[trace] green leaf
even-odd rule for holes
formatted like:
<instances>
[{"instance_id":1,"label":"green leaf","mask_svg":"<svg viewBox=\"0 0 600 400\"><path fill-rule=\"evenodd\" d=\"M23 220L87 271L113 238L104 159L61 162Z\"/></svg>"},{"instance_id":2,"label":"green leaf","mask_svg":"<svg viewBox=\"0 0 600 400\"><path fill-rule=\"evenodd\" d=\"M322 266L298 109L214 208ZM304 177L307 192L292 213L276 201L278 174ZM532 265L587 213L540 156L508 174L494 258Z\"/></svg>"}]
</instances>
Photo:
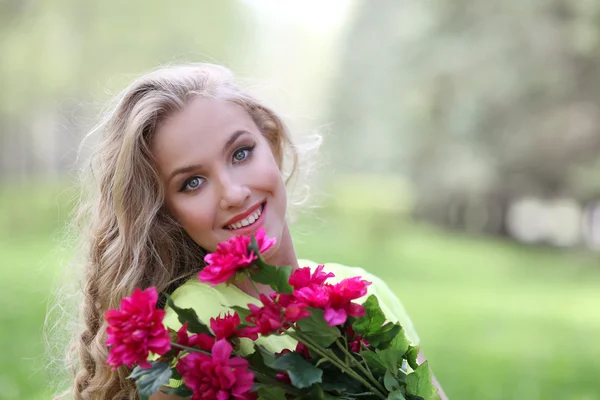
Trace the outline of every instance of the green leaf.
<instances>
[{"instance_id":1,"label":"green leaf","mask_svg":"<svg viewBox=\"0 0 600 400\"><path fill-rule=\"evenodd\" d=\"M294 288L288 283L292 272L292 266L287 266L275 267L265 263L259 264L258 270L250 275L251 279L256 282L268 285L277 292L285 294L292 294Z\"/></svg>"},{"instance_id":2,"label":"green leaf","mask_svg":"<svg viewBox=\"0 0 600 400\"><path fill-rule=\"evenodd\" d=\"M171 371L172 371L172 375L170 379L175 380L183 381L182 380L182 375L178 372L176 368L172 368Z\"/></svg>"},{"instance_id":3,"label":"green leaf","mask_svg":"<svg viewBox=\"0 0 600 400\"><path fill-rule=\"evenodd\" d=\"M344 374L340 374L338 369L335 374L333 373L328 374L324 373L323 381L321 386L324 390L349 393L354 392L359 392L363 390L363 388L361 384Z\"/></svg>"},{"instance_id":4,"label":"green leaf","mask_svg":"<svg viewBox=\"0 0 600 400\"><path fill-rule=\"evenodd\" d=\"M388 348L399 333L401 332L402 328L398 323L394 324L388 323L381 327L379 331L365 336L370 345L378 349L384 349Z\"/></svg>"},{"instance_id":5,"label":"green leaf","mask_svg":"<svg viewBox=\"0 0 600 400\"><path fill-rule=\"evenodd\" d=\"M335 400L344 398L348 398L349 397L345 397L335 396L325 392L323 386L318 384L314 384L311 388L310 393L302 397L306 397L309 400Z\"/></svg>"},{"instance_id":6,"label":"green leaf","mask_svg":"<svg viewBox=\"0 0 600 400\"><path fill-rule=\"evenodd\" d=\"M396 390L388 394L387 400L406 400L406 399L400 390Z\"/></svg>"},{"instance_id":7,"label":"green leaf","mask_svg":"<svg viewBox=\"0 0 600 400\"><path fill-rule=\"evenodd\" d=\"M364 387L357 381L354 378L350 377L346 374L342 374L338 368L330 364L323 367L323 374L321 386L323 390L344 393L359 393L364 391Z\"/></svg>"},{"instance_id":8,"label":"green leaf","mask_svg":"<svg viewBox=\"0 0 600 400\"><path fill-rule=\"evenodd\" d=\"M325 400L325 393L321 387L320 385L314 384L316 385L312 385L310 393L310 399L319 400Z\"/></svg>"},{"instance_id":9,"label":"green leaf","mask_svg":"<svg viewBox=\"0 0 600 400\"><path fill-rule=\"evenodd\" d=\"M263 346L262 345L258 345L255 347L259 350L258 351L252 354L258 353L260 354L262 361L265 366L270 368L273 369L278 369L276 363L276 359L275 354L268 350Z\"/></svg>"},{"instance_id":10,"label":"green leaf","mask_svg":"<svg viewBox=\"0 0 600 400\"><path fill-rule=\"evenodd\" d=\"M405 332L403 328L402 327L399 333L398 333L392 341L390 345L390 348L401 351L402 354L405 354L407 350L408 350L411 343L411 342L406 336Z\"/></svg>"},{"instance_id":11,"label":"green leaf","mask_svg":"<svg viewBox=\"0 0 600 400\"><path fill-rule=\"evenodd\" d=\"M387 390L391 392L400 389L400 385L399 383L394 377L390 371L391 370L387 370L384 376L384 385Z\"/></svg>"},{"instance_id":12,"label":"green leaf","mask_svg":"<svg viewBox=\"0 0 600 400\"><path fill-rule=\"evenodd\" d=\"M148 397L157 392L161 389L161 387L168 384L172 374L172 373L169 363L159 362L151 362L151 368L145 369L138 366L135 367L129 377L131 379L135 380L140 395Z\"/></svg>"},{"instance_id":13,"label":"green leaf","mask_svg":"<svg viewBox=\"0 0 600 400\"><path fill-rule=\"evenodd\" d=\"M285 370L288 374L293 385L298 388L306 388L315 383L321 383L323 371L310 363L299 354L295 353L287 353L277 358L275 364L276 368L280 370Z\"/></svg>"},{"instance_id":14,"label":"green leaf","mask_svg":"<svg viewBox=\"0 0 600 400\"><path fill-rule=\"evenodd\" d=\"M407 374L403 370L399 370L398 373L399 374L395 377L398 382L402 385L405 385L406 381L406 378Z\"/></svg>"},{"instance_id":15,"label":"green leaf","mask_svg":"<svg viewBox=\"0 0 600 400\"><path fill-rule=\"evenodd\" d=\"M276 267L266 263L261 254L254 235L253 235L249 246L249 250L254 252L258 257L253 264L259 268L251 274L250 277L253 281L268 285L274 290L280 293L288 294L292 294L293 290L292 286L289 283L289 277L291 276L292 270L292 266L284 266Z\"/></svg>"},{"instance_id":16,"label":"green leaf","mask_svg":"<svg viewBox=\"0 0 600 400\"><path fill-rule=\"evenodd\" d=\"M172 394L182 398L187 398L192 397L193 393L189 388L182 384L181 386L174 388L165 389L161 389L161 393L162 392L166 394Z\"/></svg>"},{"instance_id":17,"label":"green leaf","mask_svg":"<svg viewBox=\"0 0 600 400\"><path fill-rule=\"evenodd\" d=\"M398 350L393 349L389 348L384 350L376 350L376 352L379 356L382 362L386 369L391 372L393 376L397 376L403 357L404 353Z\"/></svg>"},{"instance_id":18,"label":"green leaf","mask_svg":"<svg viewBox=\"0 0 600 400\"><path fill-rule=\"evenodd\" d=\"M312 314L308 317L298 321L297 323L300 331L304 333L309 334L312 340L319 345L325 348L329 347L337 338L341 337L339 329L328 325L324 318L324 314L323 310L311 308L309 310Z\"/></svg>"},{"instance_id":19,"label":"green leaf","mask_svg":"<svg viewBox=\"0 0 600 400\"><path fill-rule=\"evenodd\" d=\"M381 311L377 297L371 294L363 304L365 311L365 315L356 319L352 326L353 330L357 333L367 336L375 333L379 331L386 320L385 314Z\"/></svg>"},{"instance_id":20,"label":"green leaf","mask_svg":"<svg viewBox=\"0 0 600 400\"><path fill-rule=\"evenodd\" d=\"M262 346L258 345L255 345L255 351L245 357L249 362L253 370L264 374L270 376L274 375L275 367L275 363L276 359L274 354Z\"/></svg>"},{"instance_id":21,"label":"green leaf","mask_svg":"<svg viewBox=\"0 0 600 400\"><path fill-rule=\"evenodd\" d=\"M437 390L432 382L431 372L428 367L428 362L425 362L416 368L413 373L407 375L406 388L408 393L421 397L425 400L435 400L437 396Z\"/></svg>"},{"instance_id":22,"label":"green leaf","mask_svg":"<svg viewBox=\"0 0 600 400\"><path fill-rule=\"evenodd\" d=\"M386 370L385 365L378 354L374 352L370 351L363 351L358 353L364 358L372 372L376 374L383 374Z\"/></svg>"},{"instance_id":23,"label":"green leaf","mask_svg":"<svg viewBox=\"0 0 600 400\"><path fill-rule=\"evenodd\" d=\"M173 301L169 295L165 294L167 299L167 303L169 307L175 311L178 316L178 320L182 325L188 322L188 331L196 334L200 333L213 334L208 327L200 321L196 313L193 309L189 308L184 309L179 307L175 305Z\"/></svg>"},{"instance_id":24,"label":"green leaf","mask_svg":"<svg viewBox=\"0 0 600 400\"><path fill-rule=\"evenodd\" d=\"M237 306L231 306L229 307L238 314L240 318L242 324L246 321L246 317L251 314L250 310L246 308Z\"/></svg>"},{"instance_id":25,"label":"green leaf","mask_svg":"<svg viewBox=\"0 0 600 400\"><path fill-rule=\"evenodd\" d=\"M406 352L405 356L411 368L414 370L418 368L418 364L417 359L418 359L419 347L417 346L409 346L408 350Z\"/></svg>"},{"instance_id":26,"label":"green leaf","mask_svg":"<svg viewBox=\"0 0 600 400\"><path fill-rule=\"evenodd\" d=\"M283 388L276 386L271 386L267 387L260 387L258 390L258 400L286 400L286 392Z\"/></svg>"},{"instance_id":27,"label":"green leaf","mask_svg":"<svg viewBox=\"0 0 600 400\"><path fill-rule=\"evenodd\" d=\"M379 305L379 301L375 295L370 295L363 304L365 308L365 315L356 319L352 326L355 332L362 334L364 338L368 341L371 346L382 349L389 347L392 342L400 332L402 328L398 323L394 324L391 323L385 324L386 318Z\"/></svg>"}]
</instances>

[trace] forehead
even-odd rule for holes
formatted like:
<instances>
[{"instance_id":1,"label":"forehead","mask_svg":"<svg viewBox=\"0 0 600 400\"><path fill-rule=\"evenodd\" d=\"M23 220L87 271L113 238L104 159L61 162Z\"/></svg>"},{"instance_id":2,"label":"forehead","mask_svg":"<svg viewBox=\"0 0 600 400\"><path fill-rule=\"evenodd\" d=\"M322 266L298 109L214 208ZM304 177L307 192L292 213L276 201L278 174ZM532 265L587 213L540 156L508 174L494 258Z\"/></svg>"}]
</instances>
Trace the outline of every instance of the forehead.
<instances>
[{"instance_id":1,"label":"forehead","mask_svg":"<svg viewBox=\"0 0 600 400\"><path fill-rule=\"evenodd\" d=\"M152 142L152 151L160 167L178 161L199 162L192 159L204 155L209 155L220 150L224 143L229 139L230 135L239 130L247 131L254 134L258 133L258 129L252 118L242 106L226 100L215 99L195 98L183 109L169 116L158 128Z\"/></svg>"},{"instance_id":2,"label":"forehead","mask_svg":"<svg viewBox=\"0 0 600 400\"><path fill-rule=\"evenodd\" d=\"M156 133L155 141L168 141L186 136L190 136L196 139L202 137L206 139L214 139L224 133L231 132L241 129L252 130L256 129L254 122L245 109L241 106L235 103L225 100L217 99L195 98L181 110L168 117L159 127Z\"/></svg>"}]
</instances>

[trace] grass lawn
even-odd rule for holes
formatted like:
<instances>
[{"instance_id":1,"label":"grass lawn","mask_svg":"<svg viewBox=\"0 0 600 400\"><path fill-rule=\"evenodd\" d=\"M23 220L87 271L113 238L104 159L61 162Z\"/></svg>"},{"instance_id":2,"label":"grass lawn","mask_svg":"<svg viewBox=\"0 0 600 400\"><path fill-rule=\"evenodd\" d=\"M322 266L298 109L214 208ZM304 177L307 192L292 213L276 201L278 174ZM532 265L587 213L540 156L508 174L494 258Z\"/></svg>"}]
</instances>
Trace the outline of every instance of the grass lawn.
<instances>
[{"instance_id":1,"label":"grass lawn","mask_svg":"<svg viewBox=\"0 0 600 400\"><path fill-rule=\"evenodd\" d=\"M384 279L403 301L421 337L423 349L433 369L451 399L600 399L600 264L596 256L588 253L524 246L496 239L476 238L405 223L380 235L369 233L358 224L344 223L329 217L329 222L316 228L300 222L294 229L299 257L325 262L331 261L364 267ZM15 236L4 234L0 243L0 300L2 305L0 339L0 399L48 399L49 395L41 335L47 300L61 262L57 242L46 228ZM4 221L12 221L5 214Z\"/></svg>"},{"instance_id":2,"label":"grass lawn","mask_svg":"<svg viewBox=\"0 0 600 400\"><path fill-rule=\"evenodd\" d=\"M357 228L347 226L342 229L334 223L304 235L296 234L300 256L325 262L333 261L351 265L359 265L383 278L402 300L409 312L422 341L422 347L435 373L451 399L600 399L600 301L600 263L595 255L546 248L528 247L497 239L468 237L460 234L443 232L435 229L407 225L385 241L371 241Z\"/></svg>"}]
</instances>

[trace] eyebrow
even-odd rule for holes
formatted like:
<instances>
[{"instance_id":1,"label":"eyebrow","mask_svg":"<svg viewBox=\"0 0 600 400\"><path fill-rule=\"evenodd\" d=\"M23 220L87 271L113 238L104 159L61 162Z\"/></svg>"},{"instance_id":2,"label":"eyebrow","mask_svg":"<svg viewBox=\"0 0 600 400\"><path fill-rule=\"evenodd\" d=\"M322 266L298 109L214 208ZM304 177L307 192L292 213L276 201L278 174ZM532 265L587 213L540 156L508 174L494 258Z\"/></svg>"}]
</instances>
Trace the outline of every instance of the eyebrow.
<instances>
[{"instance_id":1,"label":"eyebrow","mask_svg":"<svg viewBox=\"0 0 600 400\"><path fill-rule=\"evenodd\" d=\"M190 165L183 167L177 169L172 172L168 180L170 181L176 176L182 174L188 173L192 171L197 170L202 168L202 164L193 164L195 165ZM225 153L228 148L241 136L249 132L248 131L242 130L236 130L230 137L223 147L223 153Z\"/></svg>"}]
</instances>

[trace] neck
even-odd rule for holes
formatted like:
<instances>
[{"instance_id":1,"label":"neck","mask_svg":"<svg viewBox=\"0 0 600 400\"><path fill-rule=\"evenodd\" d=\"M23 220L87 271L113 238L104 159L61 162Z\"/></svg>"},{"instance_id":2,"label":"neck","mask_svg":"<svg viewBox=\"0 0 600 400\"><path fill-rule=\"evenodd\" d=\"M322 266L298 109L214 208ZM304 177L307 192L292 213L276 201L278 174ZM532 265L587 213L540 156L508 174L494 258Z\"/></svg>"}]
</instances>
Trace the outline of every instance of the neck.
<instances>
[{"instance_id":1,"label":"neck","mask_svg":"<svg viewBox=\"0 0 600 400\"><path fill-rule=\"evenodd\" d=\"M280 242L273 254L264 260L269 264L275 266L291 266L293 271L298 268L298 263L290 231L286 222L283 230ZM253 297L259 298L259 294L249 280L246 280L235 284L242 290ZM258 283L256 283L256 286L259 290L260 294L269 294L273 291L270 286Z\"/></svg>"},{"instance_id":2,"label":"neck","mask_svg":"<svg viewBox=\"0 0 600 400\"><path fill-rule=\"evenodd\" d=\"M280 243L276 250L272 255L265 259L266 262L272 265L277 266L283 266L288 265L292 266L293 271L298 268L298 263L295 251L291 234L287 223L284 226Z\"/></svg>"}]
</instances>

